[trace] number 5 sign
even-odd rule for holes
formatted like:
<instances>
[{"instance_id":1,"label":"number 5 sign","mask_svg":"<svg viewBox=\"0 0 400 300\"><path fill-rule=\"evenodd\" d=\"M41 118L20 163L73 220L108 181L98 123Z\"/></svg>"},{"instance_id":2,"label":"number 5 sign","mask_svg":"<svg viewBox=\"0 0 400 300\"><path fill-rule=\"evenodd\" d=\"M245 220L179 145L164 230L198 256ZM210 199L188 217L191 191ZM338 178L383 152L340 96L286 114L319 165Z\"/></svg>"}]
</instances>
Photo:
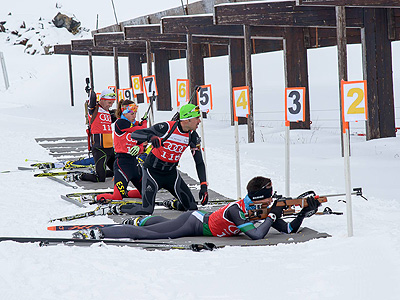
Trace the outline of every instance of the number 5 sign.
<instances>
[{"instance_id":1,"label":"number 5 sign","mask_svg":"<svg viewBox=\"0 0 400 300\"><path fill-rule=\"evenodd\" d=\"M212 110L212 95L211 84L207 85L203 85L198 88L197 93L197 98L199 107L202 112L210 112L208 111Z\"/></svg>"},{"instance_id":2,"label":"number 5 sign","mask_svg":"<svg viewBox=\"0 0 400 300\"><path fill-rule=\"evenodd\" d=\"M367 120L367 85L365 80L361 81L341 81L342 104L343 122Z\"/></svg>"},{"instance_id":3,"label":"number 5 sign","mask_svg":"<svg viewBox=\"0 0 400 300\"><path fill-rule=\"evenodd\" d=\"M238 117L246 117L250 114L249 97L249 87L247 86L241 86L243 87L239 87L233 88L233 94L232 92L233 97L234 119L236 121L238 121Z\"/></svg>"},{"instance_id":4,"label":"number 5 sign","mask_svg":"<svg viewBox=\"0 0 400 300\"><path fill-rule=\"evenodd\" d=\"M305 95L306 91L305 87L295 87L291 88L285 88L285 122L294 122L305 121L305 112L304 108L305 104Z\"/></svg>"}]
</instances>

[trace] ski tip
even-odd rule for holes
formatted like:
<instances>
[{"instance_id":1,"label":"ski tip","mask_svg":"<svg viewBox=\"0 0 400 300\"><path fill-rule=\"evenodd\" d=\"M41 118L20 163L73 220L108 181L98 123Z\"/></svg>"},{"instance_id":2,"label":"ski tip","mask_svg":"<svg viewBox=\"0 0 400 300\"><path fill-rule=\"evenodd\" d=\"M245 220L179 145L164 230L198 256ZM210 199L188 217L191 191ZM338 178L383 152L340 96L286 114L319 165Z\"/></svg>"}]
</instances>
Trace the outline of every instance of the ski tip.
<instances>
[{"instance_id":1,"label":"ski tip","mask_svg":"<svg viewBox=\"0 0 400 300\"><path fill-rule=\"evenodd\" d=\"M50 226L46 228L48 229L46 230L56 231L56 226Z\"/></svg>"}]
</instances>

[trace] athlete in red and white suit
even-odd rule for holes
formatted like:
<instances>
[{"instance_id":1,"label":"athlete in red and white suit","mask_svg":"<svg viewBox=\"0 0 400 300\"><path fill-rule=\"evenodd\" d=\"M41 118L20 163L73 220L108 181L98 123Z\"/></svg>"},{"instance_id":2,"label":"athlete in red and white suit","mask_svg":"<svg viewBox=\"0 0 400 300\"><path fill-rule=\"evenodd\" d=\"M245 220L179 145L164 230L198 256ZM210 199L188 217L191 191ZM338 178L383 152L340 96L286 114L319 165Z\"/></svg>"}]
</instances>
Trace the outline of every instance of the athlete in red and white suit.
<instances>
[{"instance_id":1,"label":"athlete in red and white suit","mask_svg":"<svg viewBox=\"0 0 400 300\"><path fill-rule=\"evenodd\" d=\"M176 168L182 154L186 148L190 147L196 166L197 173L201 184L199 197L203 204L207 203L208 197L205 166L200 149L200 138L195 131L200 122L200 113L197 107L191 104L187 104L186 108L190 110L187 114L181 114L181 119L178 121L171 121L159 123L147 129L138 130L132 133L132 138L136 140L140 143L147 141L152 143L153 149L146 158L143 166L142 189L142 205L132 204L124 205L120 207L121 212L136 215L145 215L152 214L154 210L156 193L159 189L163 188L167 190L179 200L178 210L197 210L197 205L188 185L184 182Z\"/></svg>"}]
</instances>

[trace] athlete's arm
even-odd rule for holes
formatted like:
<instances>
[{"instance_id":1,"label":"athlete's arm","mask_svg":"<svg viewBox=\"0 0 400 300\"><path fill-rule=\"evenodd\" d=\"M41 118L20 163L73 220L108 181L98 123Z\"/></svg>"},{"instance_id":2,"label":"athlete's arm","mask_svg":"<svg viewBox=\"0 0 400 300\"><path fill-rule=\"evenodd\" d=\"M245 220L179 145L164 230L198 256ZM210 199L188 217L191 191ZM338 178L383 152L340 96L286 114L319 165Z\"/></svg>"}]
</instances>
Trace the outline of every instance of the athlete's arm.
<instances>
[{"instance_id":1,"label":"athlete's arm","mask_svg":"<svg viewBox=\"0 0 400 300\"><path fill-rule=\"evenodd\" d=\"M246 219L244 212L240 209L238 205L231 205L225 212L227 219L234 223L242 232L252 239L256 240L264 238L270 229L274 221L269 217L265 219L261 225L256 228L253 223Z\"/></svg>"},{"instance_id":2,"label":"athlete's arm","mask_svg":"<svg viewBox=\"0 0 400 300\"><path fill-rule=\"evenodd\" d=\"M88 107L88 112L91 116L93 113L97 103L97 99L96 94L92 89L90 92Z\"/></svg>"},{"instance_id":3,"label":"athlete's arm","mask_svg":"<svg viewBox=\"0 0 400 300\"><path fill-rule=\"evenodd\" d=\"M197 133L195 131L191 133L190 137L189 146L194 159L198 176L200 182L206 182L206 172L204 160L203 161L201 150L201 140Z\"/></svg>"},{"instance_id":4,"label":"athlete's arm","mask_svg":"<svg viewBox=\"0 0 400 300\"><path fill-rule=\"evenodd\" d=\"M162 137L166 134L169 128L169 126L167 122L161 122L163 123L158 123L151 127L134 131L131 135L132 138L138 141L138 145L146 141L150 142L151 137L156 136Z\"/></svg>"},{"instance_id":5,"label":"athlete's arm","mask_svg":"<svg viewBox=\"0 0 400 300\"><path fill-rule=\"evenodd\" d=\"M288 223L281 219L277 219L272 226L274 228L280 232L287 233L297 232L297 231L301 225L304 218L305 217L297 216L292 222Z\"/></svg>"}]
</instances>

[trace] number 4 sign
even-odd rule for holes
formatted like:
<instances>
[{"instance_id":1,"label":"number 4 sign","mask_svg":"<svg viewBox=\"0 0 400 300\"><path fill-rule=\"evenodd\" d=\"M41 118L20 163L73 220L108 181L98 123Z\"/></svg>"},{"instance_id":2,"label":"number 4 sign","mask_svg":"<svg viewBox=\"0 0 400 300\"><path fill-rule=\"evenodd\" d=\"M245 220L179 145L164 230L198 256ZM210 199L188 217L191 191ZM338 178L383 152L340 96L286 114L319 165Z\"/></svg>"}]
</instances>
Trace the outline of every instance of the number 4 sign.
<instances>
[{"instance_id":1,"label":"number 4 sign","mask_svg":"<svg viewBox=\"0 0 400 300\"><path fill-rule=\"evenodd\" d=\"M365 80L361 81L343 81L342 79L341 84L342 100L342 104L343 122L367 120L367 105L366 101L367 97L367 84Z\"/></svg>"},{"instance_id":2,"label":"number 4 sign","mask_svg":"<svg viewBox=\"0 0 400 300\"><path fill-rule=\"evenodd\" d=\"M285 119L286 123L293 122L305 121L305 112L304 108L305 104L305 95L306 91L305 87L294 87L290 88L285 88Z\"/></svg>"},{"instance_id":3,"label":"number 4 sign","mask_svg":"<svg viewBox=\"0 0 400 300\"><path fill-rule=\"evenodd\" d=\"M238 122L238 117L246 117L250 114L249 97L249 87L247 86L241 86L243 87L239 87L233 88L233 100L234 116L234 120Z\"/></svg>"}]
</instances>

